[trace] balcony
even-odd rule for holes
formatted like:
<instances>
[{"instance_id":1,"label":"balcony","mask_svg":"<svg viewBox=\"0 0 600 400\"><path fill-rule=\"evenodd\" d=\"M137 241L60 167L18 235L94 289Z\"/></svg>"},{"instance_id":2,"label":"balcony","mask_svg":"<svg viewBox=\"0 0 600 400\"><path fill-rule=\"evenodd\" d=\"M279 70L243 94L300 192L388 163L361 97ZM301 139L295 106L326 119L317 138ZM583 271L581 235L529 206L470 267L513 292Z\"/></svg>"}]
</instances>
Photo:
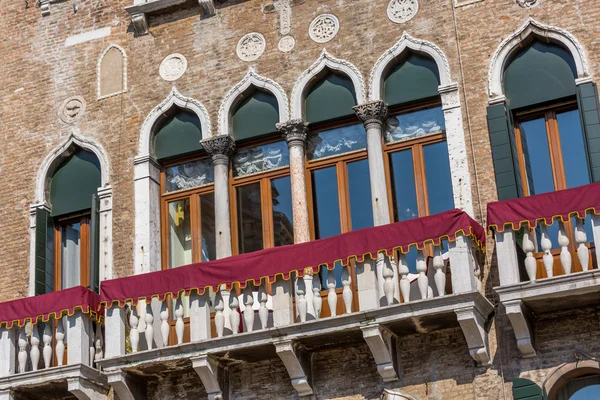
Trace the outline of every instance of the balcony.
<instances>
[{"instance_id":1,"label":"balcony","mask_svg":"<svg viewBox=\"0 0 600 400\"><path fill-rule=\"evenodd\" d=\"M92 399L105 398L109 388L107 380L97 369L96 363L102 356L104 351L101 318L97 315L99 296L82 286L45 295L0 303L0 400L11 400L22 397L34 399L43 398L65 398L73 395L80 399Z\"/></svg>"},{"instance_id":2,"label":"balcony","mask_svg":"<svg viewBox=\"0 0 600 400\"><path fill-rule=\"evenodd\" d=\"M227 364L243 361L251 362L279 357L288 371L291 384L300 396L312 394L310 365L306 356L310 351L364 341L368 344L380 375L386 381L398 380L394 346L404 334L425 333L444 328L461 326L471 355L481 365L490 362L485 326L493 307L480 292L478 246L484 239L484 229L460 210L454 210L435 216L353 232L335 237L297 245L274 248L235 257L104 282L101 289L101 299L106 309L106 355L98 363L120 398L144 397L143 386L134 382L158 375L196 373L210 399L221 399Z\"/></svg>"},{"instance_id":3,"label":"balcony","mask_svg":"<svg viewBox=\"0 0 600 400\"><path fill-rule=\"evenodd\" d=\"M536 315L554 311L577 308L599 303L600 273L598 266L600 247L594 246L600 239L600 218L595 211L600 209L600 184L596 183L577 188L488 204L488 228L494 231L500 281L500 286L494 289L505 307L517 340L517 345L523 357L535 357L536 353L533 341L532 329Z\"/></svg>"}]
</instances>

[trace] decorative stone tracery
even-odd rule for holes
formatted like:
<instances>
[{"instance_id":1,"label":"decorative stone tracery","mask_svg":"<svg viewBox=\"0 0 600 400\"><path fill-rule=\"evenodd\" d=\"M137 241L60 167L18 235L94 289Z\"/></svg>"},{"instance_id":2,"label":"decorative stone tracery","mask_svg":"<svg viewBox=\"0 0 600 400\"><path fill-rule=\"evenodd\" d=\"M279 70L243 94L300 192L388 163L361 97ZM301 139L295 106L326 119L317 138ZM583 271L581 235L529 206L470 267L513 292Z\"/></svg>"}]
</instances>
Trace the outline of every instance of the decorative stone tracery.
<instances>
[{"instance_id":1,"label":"decorative stone tracery","mask_svg":"<svg viewBox=\"0 0 600 400\"><path fill-rule=\"evenodd\" d=\"M418 0L391 0L388 6L387 11L388 18L395 23L405 23L415 17L419 9L419 5Z\"/></svg>"},{"instance_id":2,"label":"decorative stone tracery","mask_svg":"<svg viewBox=\"0 0 600 400\"><path fill-rule=\"evenodd\" d=\"M266 41L263 35L257 32L253 32L246 35L241 38L237 45L236 52L239 58L244 61L254 61L258 59L264 53L266 46Z\"/></svg>"},{"instance_id":3,"label":"decorative stone tracery","mask_svg":"<svg viewBox=\"0 0 600 400\"><path fill-rule=\"evenodd\" d=\"M335 37L339 30L339 22L338 18L334 15L330 14L323 14L316 17L311 23L309 27L309 35L312 40L318 43L325 43L331 40Z\"/></svg>"}]
</instances>

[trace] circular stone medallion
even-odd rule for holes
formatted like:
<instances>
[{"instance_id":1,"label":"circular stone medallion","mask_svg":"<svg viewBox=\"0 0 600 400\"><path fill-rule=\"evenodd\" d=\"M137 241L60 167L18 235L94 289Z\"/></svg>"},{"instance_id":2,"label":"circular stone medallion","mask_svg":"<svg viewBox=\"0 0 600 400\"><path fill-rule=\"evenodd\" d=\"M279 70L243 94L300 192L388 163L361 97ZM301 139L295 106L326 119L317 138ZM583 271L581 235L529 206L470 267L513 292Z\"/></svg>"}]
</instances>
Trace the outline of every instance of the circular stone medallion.
<instances>
[{"instance_id":1,"label":"circular stone medallion","mask_svg":"<svg viewBox=\"0 0 600 400\"><path fill-rule=\"evenodd\" d=\"M339 21L337 17L331 14L323 14L316 17L312 22L309 27L309 35L312 40L318 43L325 43L333 39L336 35L339 30Z\"/></svg>"},{"instance_id":2,"label":"circular stone medallion","mask_svg":"<svg viewBox=\"0 0 600 400\"><path fill-rule=\"evenodd\" d=\"M418 0L391 0L388 6L387 12L388 16L391 21L397 23L403 23L407 22L413 18L417 14L419 7Z\"/></svg>"},{"instance_id":3,"label":"circular stone medallion","mask_svg":"<svg viewBox=\"0 0 600 400\"><path fill-rule=\"evenodd\" d=\"M82 96L74 96L65 100L62 104L59 110L59 116L62 121L69 124L73 123L80 119L85 111L86 107L86 103Z\"/></svg>"},{"instance_id":4,"label":"circular stone medallion","mask_svg":"<svg viewBox=\"0 0 600 400\"><path fill-rule=\"evenodd\" d=\"M279 50L282 52L289 52L294 48L295 44L295 39L291 36L284 36L284 37L280 39L278 46Z\"/></svg>"},{"instance_id":5,"label":"circular stone medallion","mask_svg":"<svg viewBox=\"0 0 600 400\"><path fill-rule=\"evenodd\" d=\"M266 41L263 35L257 32L253 32L246 35L241 38L237 45L236 51L239 58L244 61L252 61L256 60L264 53L266 46Z\"/></svg>"},{"instance_id":6,"label":"circular stone medallion","mask_svg":"<svg viewBox=\"0 0 600 400\"><path fill-rule=\"evenodd\" d=\"M538 0L517 0L517 3L520 7L528 9L532 8L538 5Z\"/></svg>"},{"instance_id":7,"label":"circular stone medallion","mask_svg":"<svg viewBox=\"0 0 600 400\"><path fill-rule=\"evenodd\" d=\"M166 81L174 81L180 78L185 72L187 68L187 60L183 55L178 53L174 53L166 57L162 62L159 69L160 76Z\"/></svg>"}]
</instances>

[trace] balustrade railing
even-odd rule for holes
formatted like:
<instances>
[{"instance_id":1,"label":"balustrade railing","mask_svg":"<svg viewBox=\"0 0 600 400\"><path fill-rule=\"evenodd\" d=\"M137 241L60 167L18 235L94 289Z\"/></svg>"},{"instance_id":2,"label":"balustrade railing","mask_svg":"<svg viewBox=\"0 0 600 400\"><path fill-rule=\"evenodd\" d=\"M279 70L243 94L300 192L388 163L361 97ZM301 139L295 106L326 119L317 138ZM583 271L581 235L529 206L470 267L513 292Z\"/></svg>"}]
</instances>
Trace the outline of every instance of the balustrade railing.
<instances>
[{"instance_id":1,"label":"balustrade railing","mask_svg":"<svg viewBox=\"0 0 600 400\"><path fill-rule=\"evenodd\" d=\"M594 184L572 189L501 202L488 204L488 226L495 234L501 286L527 281L534 282L538 280L597 269L600 249L596 244L600 239L600 216L596 214L596 210L600 211L600 184Z\"/></svg>"}]
</instances>

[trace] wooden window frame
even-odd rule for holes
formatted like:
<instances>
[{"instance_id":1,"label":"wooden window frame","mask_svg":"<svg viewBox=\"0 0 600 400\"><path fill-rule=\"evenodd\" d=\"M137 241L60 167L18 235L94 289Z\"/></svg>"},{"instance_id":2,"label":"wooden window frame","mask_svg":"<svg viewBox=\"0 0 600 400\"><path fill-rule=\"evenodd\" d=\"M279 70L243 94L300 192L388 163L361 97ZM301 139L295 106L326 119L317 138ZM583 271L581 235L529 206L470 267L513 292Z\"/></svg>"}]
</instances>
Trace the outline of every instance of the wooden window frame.
<instances>
[{"instance_id":1,"label":"wooden window frame","mask_svg":"<svg viewBox=\"0 0 600 400\"><path fill-rule=\"evenodd\" d=\"M289 164L287 166L245 175L235 177L233 171L233 164L229 172L230 219L231 223L232 255L240 255L239 249L240 239L238 232L238 227L239 219L237 213L237 188L240 187L258 183L260 185L263 249L275 247L275 243L273 221L273 210L271 186L271 181L279 178L290 177L290 169ZM239 149L249 148L283 141L278 134L275 139L272 134L265 138L245 142Z\"/></svg>"},{"instance_id":2,"label":"wooden window frame","mask_svg":"<svg viewBox=\"0 0 600 400\"><path fill-rule=\"evenodd\" d=\"M62 283L62 235L61 228L68 224L79 222L80 224L80 278L80 285L86 287L90 287L90 233L91 211L87 211L54 219L55 220L54 243L54 257L55 279L54 283L55 291L63 290Z\"/></svg>"}]
</instances>

